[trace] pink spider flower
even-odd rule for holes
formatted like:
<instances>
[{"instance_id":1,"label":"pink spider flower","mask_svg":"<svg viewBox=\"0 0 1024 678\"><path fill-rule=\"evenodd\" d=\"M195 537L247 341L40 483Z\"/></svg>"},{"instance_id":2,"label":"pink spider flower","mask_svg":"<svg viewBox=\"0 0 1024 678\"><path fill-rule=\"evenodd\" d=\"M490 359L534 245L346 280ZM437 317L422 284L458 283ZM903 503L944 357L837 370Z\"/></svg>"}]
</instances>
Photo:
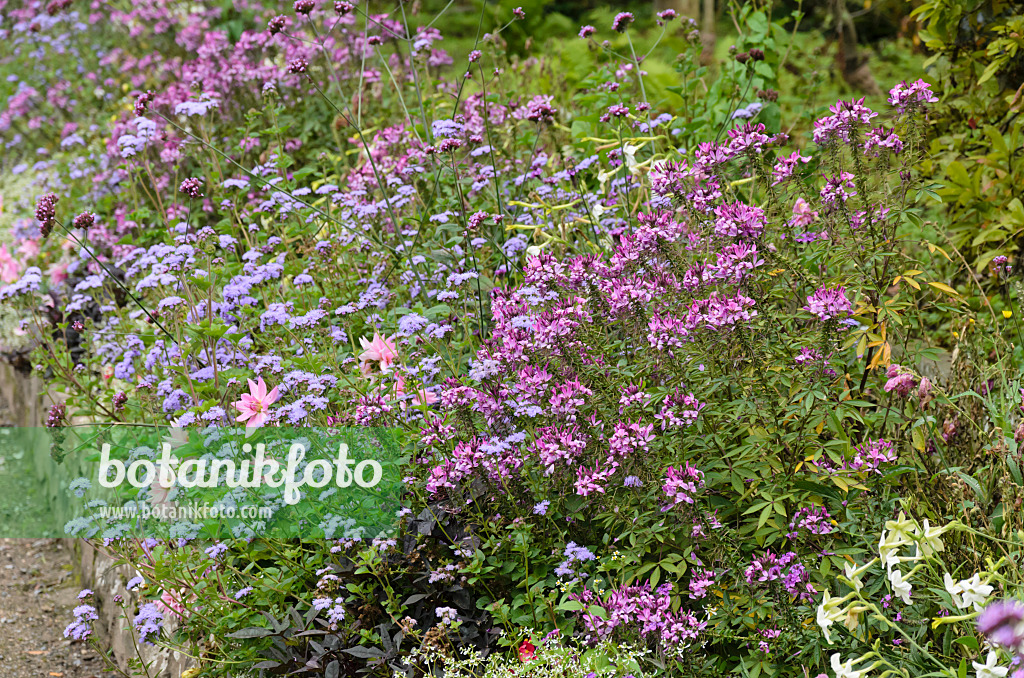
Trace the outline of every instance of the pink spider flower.
<instances>
[{"instance_id":1,"label":"pink spider flower","mask_svg":"<svg viewBox=\"0 0 1024 678\"><path fill-rule=\"evenodd\" d=\"M359 355L361 373L365 376L370 376L370 362L379 362L381 371L386 373L396 364L398 357L397 347L394 342L394 337L385 339L381 337L379 333L375 332L372 341L360 337L360 343L364 351Z\"/></svg>"},{"instance_id":2,"label":"pink spider flower","mask_svg":"<svg viewBox=\"0 0 1024 678\"><path fill-rule=\"evenodd\" d=\"M261 377L257 382L248 379L249 394L242 393L240 400L232 404L242 413L235 420L239 422L246 421L246 436L250 436L254 429L261 427L269 418L269 407L279 399L278 387L275 387L268 393L265 381Z\"/></svg>"}]
</instances>

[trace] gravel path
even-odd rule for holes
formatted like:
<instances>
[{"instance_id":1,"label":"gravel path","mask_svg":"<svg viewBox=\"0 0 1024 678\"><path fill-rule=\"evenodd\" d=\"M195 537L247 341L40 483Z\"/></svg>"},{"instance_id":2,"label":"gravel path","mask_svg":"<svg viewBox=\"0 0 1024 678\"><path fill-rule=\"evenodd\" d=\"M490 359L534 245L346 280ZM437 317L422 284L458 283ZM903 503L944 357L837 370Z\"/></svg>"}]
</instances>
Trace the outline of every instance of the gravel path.
<instances>
[{"instance_id":1,"label":"gravel path","mask_svg":"<svg viewBox=\"0 0 1024 678\"><path fill-rule=\"evenodd\" d=\"M79 587L75 586L72 565L72 554L66 542L47 539L20 539L0 538L0 678L100 678L104 662L85 643L68 641L63 636L63 630L73 618L71 611L76 606ZM0 426L10 426L13 422L0 388Z\"/></svg>"},{"instance_id":2,"label":"gravel path","mask_svg":"<svg viewBox=\"0 0 1024 678\"><path fill-rule=\"evenodd\" d=\"M0 674L5 678L99 678L102 671L102 659L84 643L73 643L63 638L63 629L73 619L71 611L77 603L78 587L74 586L70 551L63 542L52 540L0 539Z\"/></svg>"}]
</instances>

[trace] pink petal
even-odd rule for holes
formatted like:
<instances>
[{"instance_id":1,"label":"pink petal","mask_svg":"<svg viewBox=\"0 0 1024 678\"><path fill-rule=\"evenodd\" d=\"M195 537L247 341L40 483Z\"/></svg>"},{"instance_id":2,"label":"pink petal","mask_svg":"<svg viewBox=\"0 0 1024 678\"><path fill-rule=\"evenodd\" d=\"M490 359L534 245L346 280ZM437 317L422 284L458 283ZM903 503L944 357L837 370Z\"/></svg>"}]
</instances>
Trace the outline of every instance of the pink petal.
<instances>
[{"instance_id":1,"label":"pink petal","mask_svg":"<svg viewBox=\"0 0 1024 678\"><path fill-rule=\"evenodd\" d=\"M256 383L252 380L248 379L248 384L251 396L256 396L258 392L258 387Z\"/></svg>"},{"instance_id":2,"label":"pink petal","mask_svg":"<svg viewBox=\"0 0 1024 678\"><path fill-rule=\"evenodd\" d=\"M264 400L264 404L268 406L274 403L278 400L280 396L279 391L276 385L266 396Z\"/></svg>"}]
</instances>

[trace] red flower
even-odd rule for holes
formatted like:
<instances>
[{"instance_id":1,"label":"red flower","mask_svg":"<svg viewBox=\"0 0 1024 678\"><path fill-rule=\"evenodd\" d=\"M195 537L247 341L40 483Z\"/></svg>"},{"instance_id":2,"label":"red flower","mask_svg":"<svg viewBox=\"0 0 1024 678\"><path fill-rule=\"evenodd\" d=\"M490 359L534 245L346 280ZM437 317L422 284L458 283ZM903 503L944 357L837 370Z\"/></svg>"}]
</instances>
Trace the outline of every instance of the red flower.
<instances>
[{"instance_id":1,"label":"red flower","mask_svg":"<svg viewBox=\"0 0 1024 678\"><path fill-rule=\"evenodd\" d=\"M523 662L527 662L536 658L535 651L535 647L527 638L520 646L518 651L520 660Z\"/></svg>"}]
</instances>

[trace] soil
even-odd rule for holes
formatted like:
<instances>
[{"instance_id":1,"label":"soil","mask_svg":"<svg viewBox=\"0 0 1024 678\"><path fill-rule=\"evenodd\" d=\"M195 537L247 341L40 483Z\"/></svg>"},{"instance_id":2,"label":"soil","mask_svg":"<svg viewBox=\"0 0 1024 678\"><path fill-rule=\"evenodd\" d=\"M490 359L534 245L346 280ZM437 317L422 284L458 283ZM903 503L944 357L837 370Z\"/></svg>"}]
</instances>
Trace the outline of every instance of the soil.
<instances>
[{"instance_id":1,"label":"soil","mask_svg":"<svg viewBox=\"0 0 1024 678\"><path fill-rule=\"evenodd\" d=\"M103 665L102 659L86 643L69 641L63 637L63 631L73 619L72 609L78 604L77 596L81 588L76 586L72 566L72 552L67 541L52 539L22 539L0 538L0 678L101 678ZM0 394L0 427L13 424L4 397Z\"/></svg>"},{"instance_id":2,"label":"soil","mask_svg":"<svg viewBox=\"0 0 1024 678\"><path fill-rule=\"evenodd\" d=\"M0 539L0 674L5 678L100 678L103 661L86 643L69 641L63 637L63 630L73 619L72 610L77 604L78 587L74 585L70 550L66 544L56 540Z\"/></svg>"}]
</instances>

